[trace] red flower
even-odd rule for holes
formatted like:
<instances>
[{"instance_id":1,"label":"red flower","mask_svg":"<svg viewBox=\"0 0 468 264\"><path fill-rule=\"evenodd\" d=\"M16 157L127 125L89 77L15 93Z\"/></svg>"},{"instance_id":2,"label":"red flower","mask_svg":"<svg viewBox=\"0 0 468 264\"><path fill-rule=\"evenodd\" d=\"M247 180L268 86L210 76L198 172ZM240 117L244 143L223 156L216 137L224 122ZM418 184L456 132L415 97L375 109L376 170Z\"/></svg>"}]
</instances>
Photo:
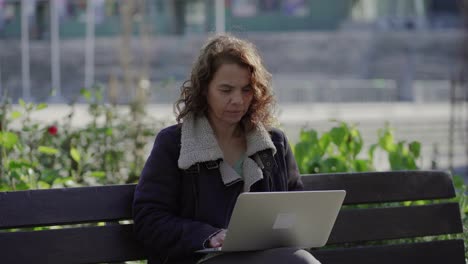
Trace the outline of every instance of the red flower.
<instances>
[{"instance_id":1,"label":"red flower","mask_svg":"<svg viewBox=\"0 0 468 264\"><path fill-rule=\"evenodd\" d=\"M48 129L48 133L51 135L55 136L57 134L58 130L56 126L50 126Z\"/></svg>"}]
</instances>

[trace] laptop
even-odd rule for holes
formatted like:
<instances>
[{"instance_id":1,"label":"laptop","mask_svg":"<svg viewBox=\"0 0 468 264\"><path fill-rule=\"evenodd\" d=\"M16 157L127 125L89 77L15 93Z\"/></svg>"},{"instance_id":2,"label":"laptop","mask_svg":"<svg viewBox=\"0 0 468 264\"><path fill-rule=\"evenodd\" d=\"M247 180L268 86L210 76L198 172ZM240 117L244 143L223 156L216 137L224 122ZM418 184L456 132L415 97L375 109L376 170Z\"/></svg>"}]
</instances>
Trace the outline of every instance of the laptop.
<instances>
[{"instance_id":1,"label":"laptop","mask_svg":"<svg viewBox=\"0 0 468 264\"><path fill-rule=\"evenodd\" d=\"M283 247L314 248L325 246L346 195L346 190L327 190L325 191L266 192L249 192L243 193L238 197L228 227L223 246L219 248L209 248L195 251L199 253L220 252L252 251Z\"/></svg>"}]
</instances>

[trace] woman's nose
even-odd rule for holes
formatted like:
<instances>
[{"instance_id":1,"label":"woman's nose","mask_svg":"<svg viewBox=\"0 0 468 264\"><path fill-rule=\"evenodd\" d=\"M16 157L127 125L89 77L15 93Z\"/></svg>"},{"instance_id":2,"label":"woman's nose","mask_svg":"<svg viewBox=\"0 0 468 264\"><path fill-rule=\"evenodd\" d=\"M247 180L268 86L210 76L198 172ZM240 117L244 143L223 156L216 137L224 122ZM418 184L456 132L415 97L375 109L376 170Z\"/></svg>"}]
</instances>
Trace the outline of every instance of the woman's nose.
<instances>
[{"instance_id":1,"label":"woman's nose","mask_svg":"<svg viewBox=\"0 0 468 264\"><path fill-rule=\"evenodd\" d=\"M243 103L243 97L241 92L234 92L232 96L231 101L232 103L241 104Z\"/></svg>"}]
</instances>

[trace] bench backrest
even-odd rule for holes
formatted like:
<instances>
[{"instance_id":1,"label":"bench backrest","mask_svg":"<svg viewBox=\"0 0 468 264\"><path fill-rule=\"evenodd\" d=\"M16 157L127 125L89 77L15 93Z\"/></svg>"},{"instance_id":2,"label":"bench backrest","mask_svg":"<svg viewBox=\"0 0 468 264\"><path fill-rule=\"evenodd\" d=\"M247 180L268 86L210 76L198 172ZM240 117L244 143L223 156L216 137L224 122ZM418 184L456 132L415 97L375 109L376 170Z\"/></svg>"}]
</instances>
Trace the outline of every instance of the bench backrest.
<instances>
[{"instance_id":1,"label":"bench backrest","mask_svg":"<svg viewBox=\"0 0 468 264\"><path fill-rule=\"evenodd\" d=\"M131 216L131 206L135 185L116 185L108 186L9 192L0 193L0 230L20 228L17 232L0 232L1 261L7 263L76 263L117 262L146 258L141 246L136 242L132 231ZM334 247L314 251L314 255L324 263L464 263L464 249L462 240L447 240L434 242L358 247L347 248L350 242L358 242L462 233L463 231L458 203L443 202L429 205L364 208L344 208L340 213L328 243ZM402 171L396 172L345 173L304 175L303 179L307 190L347 189L345 205L451 198L455 196L450 174L438 171ZM65 228L37 231L28 229L43 226L56 226L64 224Z\"/></svg>"},{"instance_id":2,"label":"bench backrest","mask_svg":"<svg viewBox=\"0 0 468 264\"><path fill-rule=\"evenodd\" d=\"M314 251L314 255L324 263L377 263L384 264L397 263L401 264L408 263L465 263L463 240L459 239L414 243L401 243L401 241L391 241L385 245L369 246L361 246L353 245L352 250L347 243L354 242L376 241L422 237L462 233L463 227L458 203L454 202L439 201L424 205L418 205L423 200L436 200L456 197L450 173L440 171L394 171L392 172L380 172L329 174L316 174L303 177L304 182L307 190L345 189L347 193L344 204L349 205L368 204L370 208L343 208L340 212L329 239L328 244L337 246L333 249L325 249ZM398 202L408 202L415 201L410 205L401 205L401 203L387 204L381 203Z\"/></svg>"},{"instance_id":3,"label":"bench backrest","mask_svg":"<svg viewBox=\"0 0 468 264\"><path fill-rule=\"evenodd\" d=\"M1 231L0 236L1 262L8 263L79 263L118 262L129 260L146 259L142 249L135 241L131 224L122 224L118 221L131 220L131 208L135 185L115 185L109 186L37 190L0 193L0 229L64 225L75 225L70 228L57 229L41 231L22 231L7 233ZM96 223L107 223L104 225L96 225Z\"/></svg>"}]
</instances>

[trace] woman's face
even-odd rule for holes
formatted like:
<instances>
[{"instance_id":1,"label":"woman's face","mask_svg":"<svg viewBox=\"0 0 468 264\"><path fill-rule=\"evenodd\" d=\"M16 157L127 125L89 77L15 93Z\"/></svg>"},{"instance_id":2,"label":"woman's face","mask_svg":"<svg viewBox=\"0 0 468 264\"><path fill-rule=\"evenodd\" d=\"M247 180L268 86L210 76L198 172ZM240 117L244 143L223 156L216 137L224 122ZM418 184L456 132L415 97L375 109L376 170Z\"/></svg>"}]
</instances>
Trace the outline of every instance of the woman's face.
<instances>
[{"instance_id":1,"label":"woman's face","mask_svg":"<svg viewBox=\"0 0 468 264\"><path fill-rule=\"evenodd\" d=\"M241 119L247 112L253 98L253 89L250 85L251 74L247 68L234 63L230 64L222 64L217 71L208 86L207 96L208 108L208 118L217 125L235 125L239 123Z\"/></svg>"}]
</instances>

